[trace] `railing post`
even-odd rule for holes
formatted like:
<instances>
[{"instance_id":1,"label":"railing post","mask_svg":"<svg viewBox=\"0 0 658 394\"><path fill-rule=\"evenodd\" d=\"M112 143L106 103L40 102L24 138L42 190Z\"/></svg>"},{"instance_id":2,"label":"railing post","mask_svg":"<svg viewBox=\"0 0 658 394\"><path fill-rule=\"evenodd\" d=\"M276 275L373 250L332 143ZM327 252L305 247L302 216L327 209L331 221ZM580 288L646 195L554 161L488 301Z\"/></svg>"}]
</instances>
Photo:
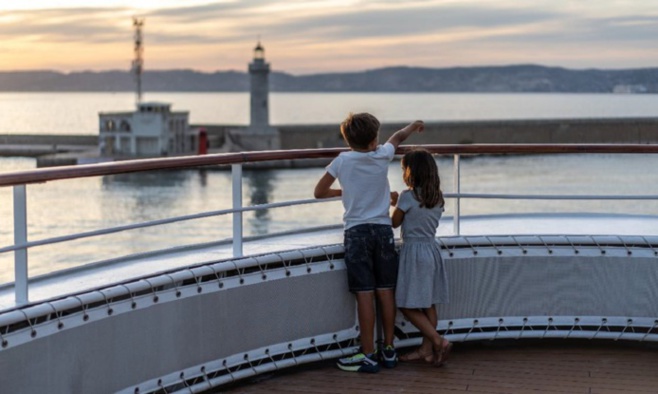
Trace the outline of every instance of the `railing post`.
<instances>
[{"instance_id":1,"label":"railing post","mask_svg":"<svg viewBox=\"0 0 658 394\"><path fill-rule=\"evenodd\" d=\"M242 164L232 164L232 196L233 208L234 210L242 208ZM242 219L243 215L242 211L238 212L233 212L233 253L234 257L243 257L243 247L242 243L243 239L243 221Z\"/></svg>"},{"instance_id":2,"label":"railing post","mask_svg":"<svg viewBox=\"0 0 658 394\"><path fill-rule=\"evenodd\" d=\"M454 158L453 181L453 187L454 191L457 195L455 199L453 221L453 231L455 235L460 235L460 196L459 198L460 190L460 155L455 153Z\"/></svg>"},{"instance_id":3,"label":"railing post","mask_svg":"<svg viewBox=\"0 0 658 394\"><path fill-rule=\"evenodd\" d=\"M26 189L25 185L17 185L13 187L14 211L14 244L18 245L27 243L27 220ZM22 248L14 251L14 259L15 277L14 281L15 293L15 300L16 304L20 305L28 303L28 283L27 248Z\"/></svg>"}]
</instances>

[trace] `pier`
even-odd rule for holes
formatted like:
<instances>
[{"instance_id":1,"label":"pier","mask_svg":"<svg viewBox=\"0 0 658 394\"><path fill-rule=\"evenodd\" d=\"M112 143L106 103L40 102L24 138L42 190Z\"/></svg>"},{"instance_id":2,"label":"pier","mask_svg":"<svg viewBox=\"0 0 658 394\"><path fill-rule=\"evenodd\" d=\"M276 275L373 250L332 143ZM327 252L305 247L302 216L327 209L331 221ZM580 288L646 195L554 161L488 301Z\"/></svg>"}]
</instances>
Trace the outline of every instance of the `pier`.
<instances>
[{"instance_id":1,"label":"pier","mask_svg":"<svg viewBox=\"0 0 658 394\"><path fill-rule=\"evenodd\" d=\"M37 167L43 167L81 164L99 161L98 148L98 137L95 135L65 135L43 134L34 135L16 134L0 134L0 156L5 157L33 157L37 159Z\"/></svg>"}]
</instances>

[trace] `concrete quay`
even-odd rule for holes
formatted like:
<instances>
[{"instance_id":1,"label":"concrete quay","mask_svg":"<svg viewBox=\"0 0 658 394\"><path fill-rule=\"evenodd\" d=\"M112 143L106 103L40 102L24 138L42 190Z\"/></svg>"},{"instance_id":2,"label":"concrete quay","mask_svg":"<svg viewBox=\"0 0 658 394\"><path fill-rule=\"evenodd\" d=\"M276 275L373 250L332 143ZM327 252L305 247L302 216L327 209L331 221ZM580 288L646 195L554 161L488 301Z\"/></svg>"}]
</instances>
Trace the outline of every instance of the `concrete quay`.
<instances>
[{"instance_id":1,"label":"concrete quay","mask_svg":"<svg viewBox=\"0 0 658 394\"><path fill-rule=\"evenodd\" d=\"M414 136L407 143L411 145L432 144L477 144L502 143L553 144L557 143L608 144L658 144L658 118L600 118L592 119L501 120L476 121L427 122L425 132ZM0 156L18 156L37 157L37 167L90 163L116 159L100 157L97 146L98 135L8 135L0 135ZM279 130L282 149L304 149L338 147L345 147L337 123L329 125L284 125L274 126ZM245 126L198 124L191 127L204 127L208 133L209 153L223 152L225 137L230 130L241 129ZM380 141L384 141L393 133L407 124L405 123L382 124ZM325 165L325 161L316 163L308 161L294 166Z\"/></svg>"},{"instance_id":2,"label":"concrete quay","mask_svg":"<svg viewBox=\"0 0 658 394\"><path fill-rule=\"evenodd\" d=\"M0 134L0 156L7 157L33 157L37 159L37 167L43 167L80 164L98 162L98 137L94 135L48 135L50 134L30 135Z\"/></svg>"}]
</instances>

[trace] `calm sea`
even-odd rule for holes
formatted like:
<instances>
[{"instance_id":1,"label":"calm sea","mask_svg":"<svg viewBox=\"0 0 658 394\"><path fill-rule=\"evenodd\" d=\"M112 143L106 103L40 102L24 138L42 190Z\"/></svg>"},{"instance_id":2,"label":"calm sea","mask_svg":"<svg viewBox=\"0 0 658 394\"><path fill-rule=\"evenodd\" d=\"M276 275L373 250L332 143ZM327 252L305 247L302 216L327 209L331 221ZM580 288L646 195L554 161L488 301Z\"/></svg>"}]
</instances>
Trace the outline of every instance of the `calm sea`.
<instances>
[{"instance_id":1,"label":"calm sea","mask_svg":"<svg viewBox=\"0 0 658 394\"><path fill-rule=\"evenodd\" d=\"M126 175L52 182L27 186L29 240L37 240L120 225L230 207L230 173L213 169L179 171ZM271 120L273 124L316 124L337 123L350 111L370 111L386 122L420 119L428 120L517 119L658 116L658 95L437 94L271 94ZM462 191L470 193L585 194L658 194L658 172L644 170L658 167L658 157L645 155L540 155L476 157L462 160ZM93 238L31 249L29 255L30 276L128 254L222 239L230 236L231 216L223 216L104 236L102 243ZM2 93L0 97L0 133L47 134L95 134L99 111L131 110L134 98L132 94L66 93ZM322 168L287 170L245 171L243 204L248 205L311 198L314 185L323 172ZM658 214L658 202L611 202L468 200L462 202L462 214L530 212L602 212ZM175 110L190 110L192 122L246 124L248 117L248 94L163 93L147 95L145 99L172 102ZM340 223L342 210L339 202L274 209L245 215L245 235L255 235L314 226ZM13 244L12 188L0 188L0 247ZM0 158L0 173L35 168L35 160L27 158ZM452 158L438 157L444 192L452 191ZM13 254L0 254L0 283L13 280ZM403 189L399 164L394 162L388 175L393 190ZM448 203L446 215L451 215L452 204Z\"/></svg>"},{"instance_id":2,"label":"calm sea","mask_svg":"<svg viewBox=\"0 0 658 394\"><path fill-rule=\"evenodd\" d=\"M270 98L270 123L275 124L334 124L340 122L348 112L370 111L384 122L402 122L420 119L427 121L456 120L583 118L634 117L658 117L658 95L590 94L472 94L398 93L271 93ZM0 134L98 134L98 112L127 111L133 110L135 97L133 93L0 93ZM205 123L247 125L249 117L249 97L247 93L147 93L143 98L148 101L165 101L173 104L172 109L179 111L189 111L191 123Z\"/></svg>"}]
</instances>

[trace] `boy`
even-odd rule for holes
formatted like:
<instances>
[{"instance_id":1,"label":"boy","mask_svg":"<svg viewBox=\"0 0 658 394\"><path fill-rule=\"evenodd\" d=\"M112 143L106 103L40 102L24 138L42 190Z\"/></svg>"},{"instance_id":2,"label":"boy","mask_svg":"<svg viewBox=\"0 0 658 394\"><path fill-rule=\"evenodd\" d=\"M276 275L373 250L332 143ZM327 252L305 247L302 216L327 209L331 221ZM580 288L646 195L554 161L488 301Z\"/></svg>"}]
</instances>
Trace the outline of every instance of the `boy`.
<instances>
[{"instance_id":1,"label":"boy","mask_svg":"<svg viewBox=\"0 0 658 394\"><path fill-rule=\"evenodd\" d=\"M371 113L349 114L341 124L341 133L351 151L341 153L327 167L327 171L315 186L314 198L328 198L341 196L345 211L343 217L345 225L344 245L349 289L356 297L362 351L353 356L340 359L337 365L342 370L358 372L379 372L379 366L374 347L375 305L375 294L381 307L384 336L384 348L380 355L385 367L392 368L397 364L397 355L393 346L395 314L394 290L397 278L398 261L389 213L389 205L394 204L398 193L391 193L387 177L389 164L392 160L398 146L414 132L421 132L425 129L423 121L417 121L394 133L384 145L378 145L379 122ZM331 189L332 185L337 178L342 189Z\"/></svg>"}]
</instances>

